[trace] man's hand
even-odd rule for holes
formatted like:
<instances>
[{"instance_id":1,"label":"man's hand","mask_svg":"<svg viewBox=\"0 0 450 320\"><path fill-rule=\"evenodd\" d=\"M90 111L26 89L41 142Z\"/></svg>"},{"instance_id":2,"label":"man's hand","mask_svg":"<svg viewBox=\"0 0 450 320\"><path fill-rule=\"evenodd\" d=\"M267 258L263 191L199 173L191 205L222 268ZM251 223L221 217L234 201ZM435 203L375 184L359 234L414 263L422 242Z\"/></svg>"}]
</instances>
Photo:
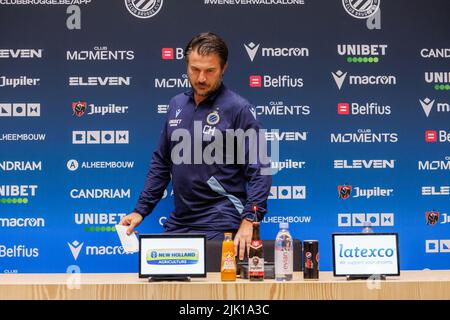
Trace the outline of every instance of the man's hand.
<instances>
[{"instance_id":1,"label":"man's hand","mask_svg":"<svg viewBox=\"0 0 450 320\"><path fill-rule=\"evenodd\" d=\"M143 219L142 215L136 212L133 212L129 214L121 219L120 224L121 225L125 226L129 226L129 228L127 230L127 235L129 235L134 232L135 233L137 233L138 232L133 229L136 227L141 223Z\"/></svg>"},{"instance_id":2,"label":"man's hand","mask_svg":"<svg viewBox=\"0 0 450 320\"><path fill-rule=\"evenodd\" d=\"M252 238L253 226L251 221L244 219L243 219L240 226L238 231L235 236L234 243L235 252L238 253L239 251L239 260L244 260L245 249L247 249L247 255L248 255L250 244Z\"/></svg>"}]
</instances>

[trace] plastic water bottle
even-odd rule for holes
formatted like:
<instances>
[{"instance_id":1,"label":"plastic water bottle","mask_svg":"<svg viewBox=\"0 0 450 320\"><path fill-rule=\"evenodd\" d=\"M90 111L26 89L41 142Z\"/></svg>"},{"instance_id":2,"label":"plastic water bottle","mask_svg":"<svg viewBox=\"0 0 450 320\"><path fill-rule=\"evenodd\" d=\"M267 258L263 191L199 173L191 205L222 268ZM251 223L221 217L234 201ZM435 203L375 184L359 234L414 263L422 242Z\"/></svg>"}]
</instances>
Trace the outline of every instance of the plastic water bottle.
<instances>
[{"instance_id":1,"label":"plastic water bottle","mask_svg":"<svg viewBox=\"0 0 450 320\"><path fill-rule=\"evenodd\" d=\"M293 240L291 235L288 229L288 223L280 223L280 229L276 237L275 244L275 277L276 281L288 281L292 280L293 276Z\"/></svg>"},{"instance_id":2,"label":"plastic water bottle","mask_svg":"<svg viewBox=\"0 0 450 320\"><path fill-rule=\"evenodd\" d=\"M364 227L362 231L362 233L372 233L374 232L371 226L371 223L367 221L367 222L364 223Z\"/></svg>"}]
</instances>

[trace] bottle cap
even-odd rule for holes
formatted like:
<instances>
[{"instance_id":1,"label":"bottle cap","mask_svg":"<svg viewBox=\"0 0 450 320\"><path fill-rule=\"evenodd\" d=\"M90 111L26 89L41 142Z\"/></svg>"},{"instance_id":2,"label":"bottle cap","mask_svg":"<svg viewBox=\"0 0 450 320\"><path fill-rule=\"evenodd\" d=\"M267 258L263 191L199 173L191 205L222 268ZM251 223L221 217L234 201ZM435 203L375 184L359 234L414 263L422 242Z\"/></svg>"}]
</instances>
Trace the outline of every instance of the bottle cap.
<instances>
[{"instance_id":1,"label":"bottle cap","mask_svg":"<svg viewBox=\"0 0 450 320\"><path fill-rule=\"evenodd\" d=\"M289 223L285 222L281 222L279 225L280 229L288 229L289 227Z\"/></svg>"}]
</instances>

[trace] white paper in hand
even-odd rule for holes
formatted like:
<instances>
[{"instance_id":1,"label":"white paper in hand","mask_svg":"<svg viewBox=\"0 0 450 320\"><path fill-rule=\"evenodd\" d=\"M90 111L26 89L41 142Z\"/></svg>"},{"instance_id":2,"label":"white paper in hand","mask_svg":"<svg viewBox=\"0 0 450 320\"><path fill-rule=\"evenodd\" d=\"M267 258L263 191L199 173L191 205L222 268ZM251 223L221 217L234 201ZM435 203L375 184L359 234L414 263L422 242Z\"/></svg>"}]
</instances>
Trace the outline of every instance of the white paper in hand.
<instances>
[{"instance_id":1,"label":"white paper in hand","mask_svg":"<svg viewBox=\"0 0 450 320\"><path fill-rule=\"evenodd\" d=\"M121 242L122 246L126 252L131 253L138 252L139 250L139 242L135 233L133 233L128 236L126 232L128 228L127 226L120 225L116 225L115 228L117 232Z\"/></svg>"}]
</instances>

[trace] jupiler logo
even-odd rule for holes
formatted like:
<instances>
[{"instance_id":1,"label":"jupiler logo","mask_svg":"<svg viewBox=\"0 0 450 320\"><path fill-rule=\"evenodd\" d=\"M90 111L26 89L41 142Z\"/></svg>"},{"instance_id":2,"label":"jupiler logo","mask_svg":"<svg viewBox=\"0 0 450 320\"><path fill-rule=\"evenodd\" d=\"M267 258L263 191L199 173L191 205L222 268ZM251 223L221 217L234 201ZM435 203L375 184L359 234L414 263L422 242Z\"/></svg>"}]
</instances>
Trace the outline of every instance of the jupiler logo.
<instances>
[{"instance_id":1,"label":"jupiler logo","mask_svg":"<svg viewBox=\"0 0 450 320\"><path fill-rule=\"evenodd\" d=\"M163 0L125 0L125 4L129 12L134 16L138 18L144 18L142 19L150 18L156 15L161 9L163 4Z\"/></svg>"}]
</instances>

